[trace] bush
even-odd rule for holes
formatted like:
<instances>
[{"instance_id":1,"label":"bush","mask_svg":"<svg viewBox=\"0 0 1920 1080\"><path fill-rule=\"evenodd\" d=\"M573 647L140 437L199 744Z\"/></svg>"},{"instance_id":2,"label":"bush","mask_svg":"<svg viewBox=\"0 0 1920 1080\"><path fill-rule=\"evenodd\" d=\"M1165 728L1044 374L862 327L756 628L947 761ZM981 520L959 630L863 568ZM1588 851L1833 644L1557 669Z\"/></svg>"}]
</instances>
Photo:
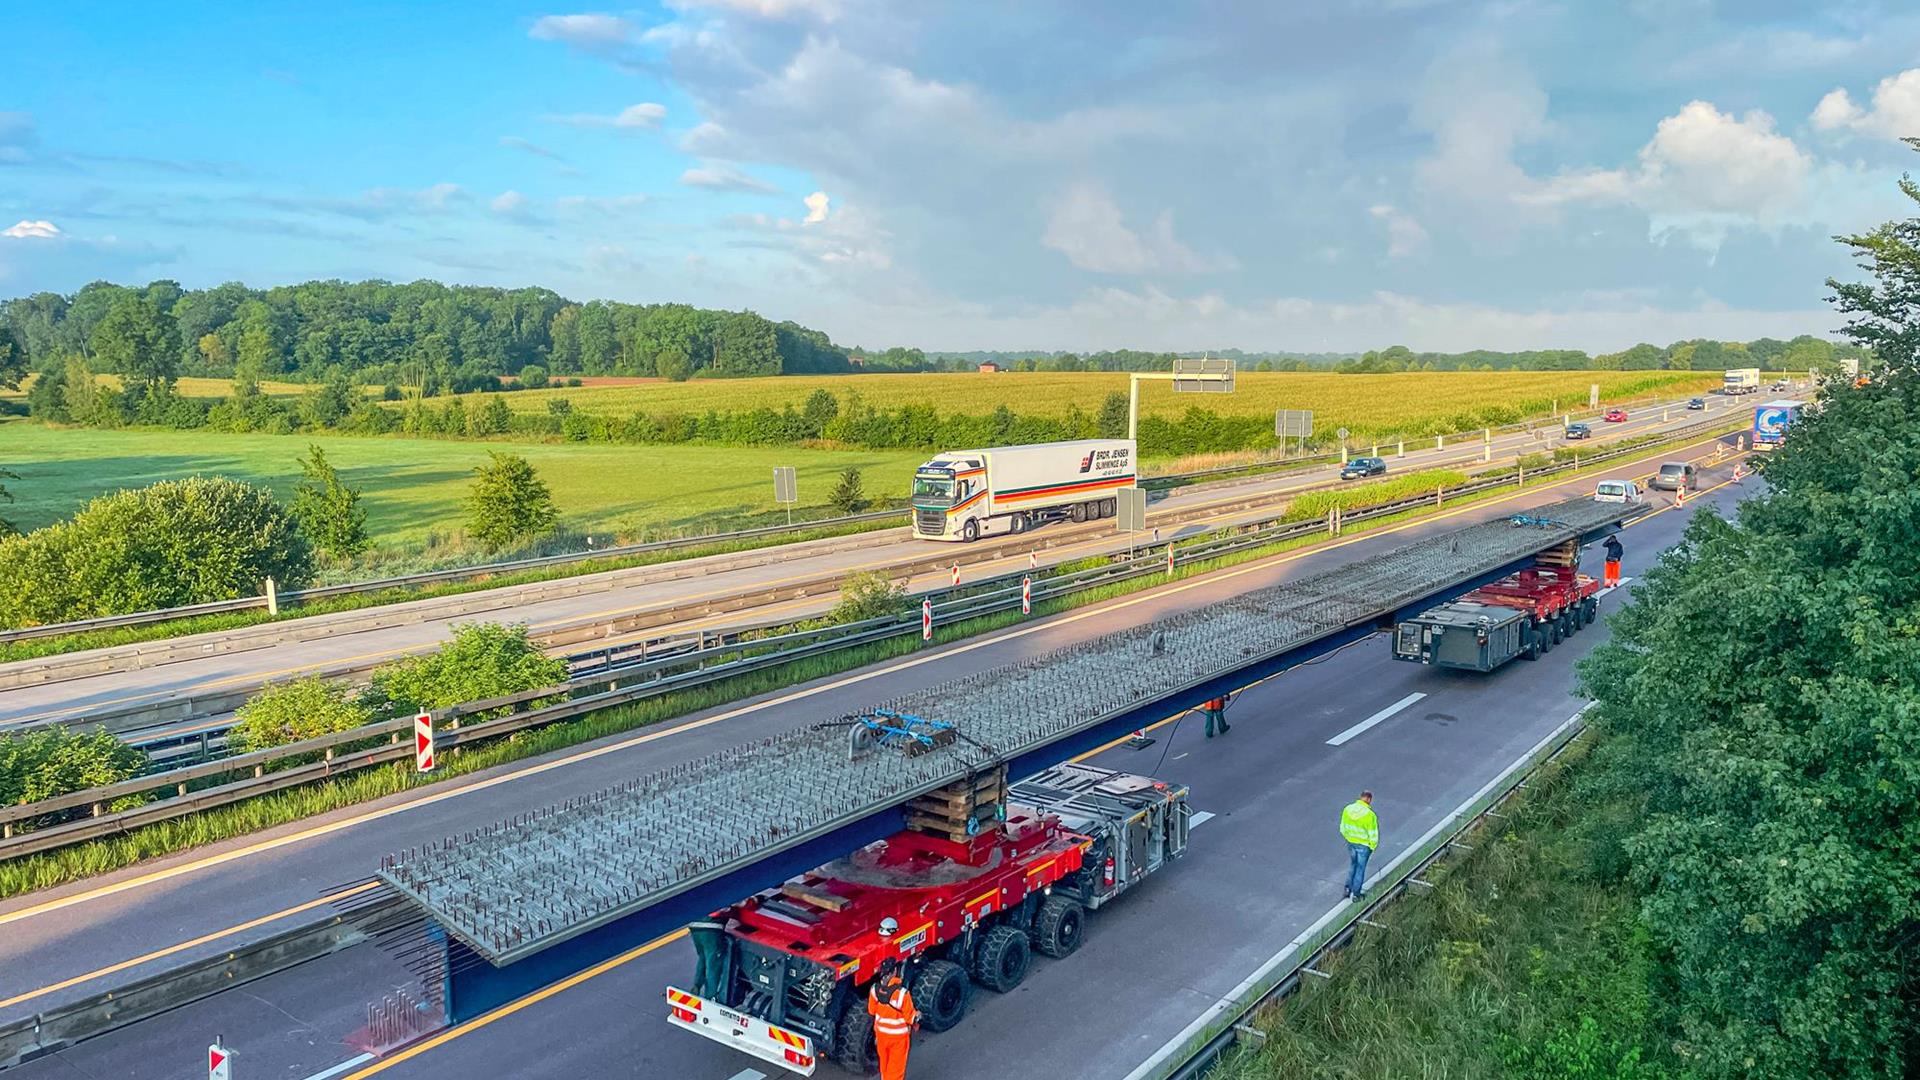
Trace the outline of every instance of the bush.
<instances>
[{"instance_id":1,"label":"bush","mask_svg":"<svg viewBox=\"0 0 1920 1080\"><path fill-rule=\"evenodd\" d=\"M146 759L142 752L105 732L79 733L63 727L50 727L18 735L0 734L0 804L14 805L34 802L127 779L139 772Z\"/></svg>"},{"instance_id":2,"label":"bush","mask_svg":"<svg viewBox=\"0 0 1920 1080\"><path fill-rule=\"evenodd\" d=\"M845 514L853 514L865 508L870 503L863 493L863 478L860 469L849 467L841 473L837 483L828 496L830 505Z\"/></svg>"},{"instance_id":3,"label":"bush","mask_svg":"<svg viewBox=\"0 0 1920 1080\"><path fill-rule=\"evenodd\" d=\"M277 746L363 726L375 720L373 710L353 697L345 685L314 676L285 683L269 685L253 696L236 711L236 722L229 732L229 746L237 753Z\"/></svg>"},{"instance_id":4,"label":"bush","mask_svg":"<svg viewBox=\"0 0 1920 1080\"><path fill-rule=\"evenodd\" d=\"M519 385L526 389L540 389L545 387L550 383L547 368L537 364L528 364L520 370L518 378Z\"/></svg>"},{"instance_id":5,"label":"bush","mask_svg":"<svg viewBox=\"0 0 1920 1080\"><path fill-rule=\"evenodd\" d=\"M310 457L301 461L304 477L296 488L292 511L304 534L321 550L340 558L350 558L364 550L369 542L366 530L366 511L358 505L359 491L346 487L318 445L310 445Z\"/></svg>"},{"instance_id":6,"label":"bush","mask_svg":"<svg viewBox=\"0 0 1920 1080\"><path fill-rule=\"evenodd\" d=\"M472 623L456 625L453 638L432 654L405 659L376 670L366 702L387 716L414 713L561 684L570 677L566 661L547 656L529 640L525 625Z\"/></svg>"},{"instance_id":7,"label":"bush","mask_svg":"<svg viewBox=\"0 0 1920 1080\"><path fill-rule=\"evenodd\" d=\"M551 531L558 516L548 489L528 461L516 455L490 451L490 463L476 468L476 477L468 498L468 533L475 540L497 550Z\"/></svg>"},{"instance_id":8,"label":"bush","mask_svg":"<svg viewBox=\"0 0 1920 1080\"><path fill-rule=\"evenodd\" d=\"M856 622L903 613L907 607L905 586L892 583L882 574L870 571L850 574L843 581L839 600L827 616L827 623L834 624Z\"/></svg>"},{"instance_id":9,"label":"bush","mask_svg":"<svg viewBox=\"0 0 1920 1080\"><path fill-rule=\"evenodd\" d=\"M283 588L302 588L312 577L312 550L290 514L264 489L228 479L196 477L98 497L67 521L0 542L0 624L18 627L256 595L270 576Z\"/></svg>"}]
</instances>

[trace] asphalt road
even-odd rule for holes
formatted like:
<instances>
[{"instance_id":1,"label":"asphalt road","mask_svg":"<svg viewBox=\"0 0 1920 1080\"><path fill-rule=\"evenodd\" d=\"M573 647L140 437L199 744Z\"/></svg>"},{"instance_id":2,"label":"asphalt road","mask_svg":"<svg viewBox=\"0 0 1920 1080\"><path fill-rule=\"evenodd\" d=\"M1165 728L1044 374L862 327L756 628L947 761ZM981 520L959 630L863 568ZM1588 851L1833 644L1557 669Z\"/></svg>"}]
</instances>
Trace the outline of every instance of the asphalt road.
<instances>
[{"instance_id":1,"label":"asphalt road","mask_svg":"<svg viewBox=\"0 0 1920 1080\"><path fill-rule=\"evenodd\" d=\"M333 635L277 648L213 654L146 669L125 670L0 692L0 728L77 719L99 710L160 703L201 692L246 688L311 672L363 666L433 647L449 635L454 624L479 618L525 622L535 630L682 607L812 578L826 571L883 570L949 545L913 539L902 530L874 535L873 543L842 551L802 555L808 546L796 545L795 556L754 566L627 585L612 590L518 605L494 612ZM1151 514L1162 515L1226 500L1285 493L1325 483L1338 469L1328 468L1179 489L1154 502ZM1674 407L1664 423L1658 406L1637 412L1624 424L1594 424L1596 449L1615 438L1687 426L1708 418L1736 415L1748 401L1714 395L1705 414ZM804 618L831 604L831 595L676 623L675 631L763 623L772 616ZM1481 461L1483 444L1472 442L1435 449L1427 442L1389 459L1390 471L1401 472L1456 464L1469 469ZM1098 535L1051 547L1037 556L1043 565L1127 547L1127 537L1102 529ZM989 565L969 567L965 573L980 578L1026 566L1025 545L1048 530L1018 538L992 538L980 543L1020 548ZM1537 432L1509 434L1493 440L1494 461L1562 444ZM204 719L166 725L168 735L194 734L209 725ZM930 588L945 582L945 572L928 572L914 579L913 588ZM1213 515L1212 523L1259 517L1260 509ZM1170 535L1200 532L1206 525L1193 521ZM723 563L729 556L715 556L705 561Z\"/></svg>"},{"instance_id":2,"label":"asphalt road","mask_svg":"<svg viewBox=\"0 0 1920 1080\"><path fill-rule=\"evenodd\" d=\"M1362 785L1379 791L1387 858L1572 712L1570 663L1604 632L1593 629L1536 664L1517 664L1491 678L1456 677L1389 660L1381 638L1268 682L1236 702L1229 742L1205 744L1192 721L1182 722L1146 754L1116 752L1101 761L1190 783L1196 807L1216 815L1197 831L1193 855L1100 916L1086 949L1068 965L1045 965L1006 999L983 995L966 1027L922 1042L916 1069L932 1075L1120 1075L1322 912L1337 895L1342 860L1330 816ZM273 918L366 874L381 854L880 698L906 686L958 675L1358 557L1410 538L1548 501L1564 493L1540 488L1519 498L1461 508L1440 519L1258 562L700 716L452 783L0 905L0 1018L11 1018L282 927L298 914ZM347 1059L367 1002L411 979L381 950L361 947L98 1039L20 1070L22 1076L172 1076L198 1058L211 1034L225 1033L249 1075L311 1076ZM707 1076L727 1080L752 1064L661 1021L658 987L685 974L684 947L676 943L393 1065L397 1075ZM1656 513L1628 532L1630 574L1673 541L1693 506L1728 501L1730 488L1676 513ZM1336 749L1324 740L1414 691L1428 696ZM1007 1032L984 1072L966 1032ZM1097 1001L1070 1004L1091 985L1073 971L1101 971Z\"/></svg>"}]
</instances>

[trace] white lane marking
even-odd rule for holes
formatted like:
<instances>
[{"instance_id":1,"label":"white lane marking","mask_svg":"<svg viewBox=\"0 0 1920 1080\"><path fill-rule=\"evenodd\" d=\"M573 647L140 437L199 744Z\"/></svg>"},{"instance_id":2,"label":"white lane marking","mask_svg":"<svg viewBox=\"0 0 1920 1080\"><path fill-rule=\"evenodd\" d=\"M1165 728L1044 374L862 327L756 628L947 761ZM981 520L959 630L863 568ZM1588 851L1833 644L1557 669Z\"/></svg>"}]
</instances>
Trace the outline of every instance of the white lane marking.
<instances>
[{"instance_id":1,"label":"white lane marking","mask_svg":"<svg viewBox=\"0 0 1920 1080\"><path fill-rule=\"evenodd\" d=\"M305 1080L328 1080L360 1065L373 1060L377 1056L372 1053L364 1053L358 1056L319 1073L309 1076Z\"/></svg>"},{"instance_id":2,"label":"white lane marking","mask_svg":"<svg viewBox=\"0 0 1920 1080\"><path fill-rule=\"evenodd\" d=\"M1196 811L1189 820L1189 829L1196 827L1212 819L1216 816L1212 811Z\"/></svg>"},{"instance_id":3,"label":"white lane marking","mask_svg":"<svg viewBox=\"0 0 1920 1080\"><path fill-rule=\"evenodd\" d=\"M1421 700L1427 695L1422 692L1414 692L1325 741L1327 745L1340 746L1411 705Z\"/></svg>"},{"instance_id":4,"label":"white lane marking","mask_svg":"<svg viewBox=\"0 0 1920 1080\"><path fill-rule=\"evenodd\" d=\"M1188 756L1190 752L1183 752L1183 753L1174 757L1173 760L1179 760L1184 758Z\"/></svg>"},{"instance_id":5,"label":"white lane marking","mask_svg":"<svg viewBox=\"0 0 1920 1080\"><path fill-rule=\"evenodd\" d=\"M1617 589L1621 589L1635 579L1630 576L1623 576L1617 585L1604 587L1595 594L1596 599L1607 595Z\"/></svg>"},{"instance_id":6,"label":"white lane marking","mask_svg":"<svg viewBox=\"0 0 1920 1080\"><path fill-rule=\"evenodd\" d=\"M730 1077L729 1080L766 1080L767 1075L755 1069L744 1069Z\"/></svg>"}]
</instances>

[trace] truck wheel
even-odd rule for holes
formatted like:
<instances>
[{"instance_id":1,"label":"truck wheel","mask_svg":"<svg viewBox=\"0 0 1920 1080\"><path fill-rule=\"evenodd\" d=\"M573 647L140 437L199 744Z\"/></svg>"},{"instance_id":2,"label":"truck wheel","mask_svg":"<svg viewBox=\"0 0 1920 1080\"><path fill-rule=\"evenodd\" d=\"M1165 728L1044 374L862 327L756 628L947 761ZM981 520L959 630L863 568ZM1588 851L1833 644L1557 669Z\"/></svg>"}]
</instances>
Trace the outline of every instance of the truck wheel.
<instances>
[{"instance_id":1,"label":"truck wheel","mask_svg":"<svg viewBox=\"0 0 1920 1080\"><path fill-rule=\"evenodd\" d=\"M1024 514L1014 514L1009 519L1009 531L1014 534L1024 533L1028 527L1028 517Z\"/></svg>"},{"instance_id":2,"label":"truck wheel","mask_svg":"<svg viewBox=\"0 0 1920 1080\"><path fill-rule=\"evenodd\" d=\"M1520 655L1527 660L1538 660L1544 652L1537 627L1528 627L1528 641Z\"/></svg>"},{"instance_id":3,"label":"truck wheel","mask_svg":"<svg viewBox=\"0 0 1920 1080\"><path fill-rule=\"evenodd\" d=\"M1106 518L1111 518L1115 516L1117 512L1117 497L1107 499L1102 501L1102 516Z\"/></svg>"},{"instance_id":4,"label":"truck wheel","mask_svg":"<svg viewBox=\"0 0 1920 1080\"><path fill-rule=\"evenodd\" d=\"M970 999L970 985L965 969L958 964L945 960L934 960L926 963L911 984L910 992L925 1028L937 1033L952 1028L964 1017Z\"/></svg>"},{"instance_id":5,"label":"truck wheel","mask_svg":"<svg viewBox=\"0 0 1920 1080\"><path fill-rule=\"evenodd\" d=\"M1583 609L1585 613L1585 620L1589 625L1597 621L1597 599L1589 598L1583 601Z\"/></svg>"},{"instance_id":6,"label":"truck wheel","mask_svg":"<svg viewBox=\"0 0 1920 1080\"><path fill-rule=\"evenodd\" d=\"M1069 514L1070 520L1075 523L1080 523L1086 521L1088 517L1088 508L1086 503L1075 503L1070 507Z\"/></svg>"},{"instance_id":7,"label":"truck wheel","mask_svg":"<svg viewBox=\"0 0 1920 1080\"><path fill-rule=\"evenodd\" d=\"M843 1067L857 1075L872 1075L879 1070L872 1015L868 1013L865 1000L848 1000L837 1028L832 1059ZM850 995L851 999L864 999L864 992Z\"/></svg>"},{"instance_id":8,"label":"truck wheel","mask_svg":"<svg viewBox=\"0 0 1920 1080\"><path fill-rule=\"evenodd\" d=\"M970 518L964 522L962 529L962 540L970 543L976 541L980 535L980 528L978 519Z\"/></svg>"},{"instance_id":9,"label":"truck wheel","mask_svg":"<svg viewBox=\"0 0 1920 1080\"><path fill-rule=\"evenodd\" d=\"M1035 916L1032 938L1034 947L1044 955L1054 958L1066 957L1080 946L1084 932L1084 908L1076 899L1056 893L1042 902Z\"/></svg>"},{"instance_id":10,"label":"truck wheel","mask_svg":"<svg viewBox=\"0 0 1920 1080\"><path fill-rule=\"evenodd\" d=\"M1015 989L1024 978L1030 964L1031 954L1027 935L1019 928L1002 924L988 930L977 950L972 973L974 979L987 989L1003 993Z\"/></svg>"}]
</instances>

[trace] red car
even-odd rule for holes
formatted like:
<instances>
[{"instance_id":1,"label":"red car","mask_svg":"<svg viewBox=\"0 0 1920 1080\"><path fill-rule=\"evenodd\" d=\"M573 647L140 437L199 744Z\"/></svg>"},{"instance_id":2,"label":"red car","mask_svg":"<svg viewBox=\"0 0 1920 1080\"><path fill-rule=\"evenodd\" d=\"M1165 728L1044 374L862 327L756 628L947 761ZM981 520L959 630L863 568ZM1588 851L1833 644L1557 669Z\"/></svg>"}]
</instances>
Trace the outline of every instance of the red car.
<instances>
[{"instance_id":1,"label":"red car","mask_svg":"<svg viewBox=\"0 0 1920 1080\"><path fill-rule=\"evenodd\" d=\"M1627 420L1628 416L1625 410L1617 408L1609 410L1604 414L1604 422L1623 422Z\"/></svg>"}]
</instances>

